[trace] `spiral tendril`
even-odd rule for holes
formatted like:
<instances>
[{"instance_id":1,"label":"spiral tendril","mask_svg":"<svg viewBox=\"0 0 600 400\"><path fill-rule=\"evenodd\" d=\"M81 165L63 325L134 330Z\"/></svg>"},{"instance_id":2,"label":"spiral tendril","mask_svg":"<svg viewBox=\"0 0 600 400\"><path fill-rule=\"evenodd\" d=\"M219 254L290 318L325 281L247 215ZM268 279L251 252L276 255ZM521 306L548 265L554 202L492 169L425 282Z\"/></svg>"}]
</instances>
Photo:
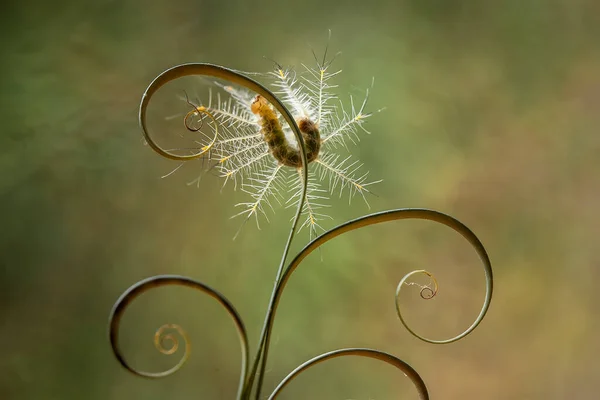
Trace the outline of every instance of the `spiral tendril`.
<instances>
[{"instance_id":1,"label":"spiral tendril","mask_svg":"<svg viewBox=\"0 0 600 400\"><path fill-rule=\"evenodd\" d=\"M218 124L216 118L208 111L203 107L195 105L188 100L188 104L192 105L193 109L184 116L184 125L186 129L192 132L197 132L201 130L204 125L204 116L208 117L212 123L214 134L210 142L199 149L200 151L190 155L183 155L175 154L160 146L152 136L147 128L146 117L146 113L150 98L158 89L168 81L163 82L157 78L151 84L144 94L140 108L139 120L143 130L145 140L152 149L160 155L169 159L181 161L187 161L200 158L206 154L214 145L219 137ZM199 126L195 127L188 121L195 116L200 116Z\"/></svg>"},{"instance_id":2,"label":"spiral tendril","mask_svg":"<svg viewBox=\"0 0 600 400\"><path fill-rule=\"evenodd\" d=\"M159 328L156 332L154 336L154 343L157 350L163 354L167 355L171 355L177 352L179 346L179 342L178 337L171 333L165 334L163 333L167 330L175 330L183 337L186 348L185 349L185 354L189 354L191 350L189 338L186 331L183 328L176 324L165 324ZM170 342L171 345L168 349L165 345L165 342Z\"/></svg>"},{"instance_id":3,"label":"spiral tendril","mask_svg":"<svg viewBox=\"0 0 600 400\"><path fill-rule=\"evenodd\" d=\"M493 288L493 278L490 260L484 247L475 234L466 226L451 216L433 210L413 208L415 209L399 209L370 214L348 222L330 230L313 240L296 256L285 270L277 284L264 327L264 342L260 343L265 348L259 374L259 383L264 375L271 333L273 328L275 313L284 289L291 275L308 255L325 243L344 233L371 225L403 219L421 219L430 220L447 226L463 236L474 248L478 254L483 264L485 276L486 291L483 305L473 324L460 334L452 338L444 340L433 340L421 336L408 327L400 312L398 314L401 321L408 331L416 337L426 342L434 344L444 344L456 341L466 336L476 328L483 319L489 307L491 301ZM411 275L422 272L417 271L407 275L401 282L402 285Z\"/></svg>"},{"instance_id":4,"label":"spiral tendril","mask_svg":"<svg viewBox=\"0 0 600 400\"><path fill-rule=\"evenodd\" d=\"M398 298L399 293L402 285L411 286L419 286L420 290L419 294L422 299L427 300L434 298L437 294L439 288L436 277L427 271L423 270L415 270L404 276L397 288L396 297ZM434 286L433 290L429 285L421 285L414 282L407 282L407 279L412 276L419 273L428 276L431 280Z\"/></svg>"},{"instance_id":5,"label":"spiral tendril","mask_svg":"<svg viewBox=\"0 0 600 400\"><path fill-rule=\"evenodd\" d=\"M205 114L209 114L208 112L204 110L200 110L196 109L196 110L189 111L185 116L184 119L184 125L186 129L192 132L197 132L201 130L202 129L204 120L203 115ZM197 127L193 127L189 121L190 117L197 117L195 116L199 116L199 126ZM214 144L214 139L213 142Z\"/></svg>"},{"instance_id":6,"label":"spiral tendril","mask_svg":"<svg viewBox=\"0 0 600 400\"><path fill-rule=\"evenodd\" d=\"M227 80L234 84L238 84L257 93L267 100L284 118L290 127L299 145L302 168L302 182L304 182L298 203L297 209L280 262L275 281L275 286L281 278L293 239L295 235L306 198L308 183L307 154L304 139L295 119L279 98L263 85L239 72L217 65L202 63L189 63L173 67L159 74L150 84L142 96L139 112L139 122L146 140L150 147L161 156L175 160L188 160L199 157L198 155L186 156L175 155L164 149L154 141L149 132L146 118L149 102L159 88L172 81L182 77L195 75L206 76ZM255 358L252 370L247 379L242 398L248 397L254 382L255 372L261 360L262 346L265 340L266 327L263 327L258 353L260 354ZM259 396L262 376L258 376L257 396ZM273 291L270 303L274 300L275 291ZM261 369L265 368L261 364Z\"/></svg>"},{"instance_id":7,"label":"spiral tendril","mask_svg":"<svg viewBox=\"0 0 600 400\"><path fill-rule=\"evenodd\" d=\"M462 235L474 248L482 261L485 275L486 292L481 310L472 325L455 337L444 340L434 340L423 337L411 330L404 320L398 303L399 292L404 285L414 285L406 280L416 274L424 274L430 277L434 286L421 286L420 295L423 299L432 299L438 293L438 282L432 274L423 270L414 271L404 276L398 285L396 292L396 306L398 315L405 328L416 337L426 342L439 344L454 342L466 336L476 328L487 313L491 300L493 288L493 278L490 260L482 244L472 231L453 217L436 211L424 209L397 209L371 214L348 222L326 232L312 241L286 266L287 257L306 198L308 179L306 148L303 137L293 116L278 98L264 86L239 72L221 66L202 63L178 65L165 71L156 77L148 87L142 98L139 113L139 120L146 141L154 151L166 158L183 161L199 158L211 148L217 139L218 125L214 117L202 107L193 106L194 110L187 113L183 123L189 131L201 130L205 115L213 122L215 135L211 143L203 147L200 153L184 156L173 154L159 146L152 138L147 128L146 115L149 102L154 93L166 83L184 76L201 75L224 79L254 91L270 102L288 123L299 145L302 167L303 186L298 206L281 259L254 361L249 372L247 366L249 348L245 328L239 315L231 303L221 294L204 284L182 276L160 275L143 280L133 285L123 293L114 306L109 319L109 337L114 355L123 367L134 374L149 378L160 378L171 374L179 369L189 357L191 345L186 332L179 325L165 324L156 331L153 343L162 354L175 354L179 347L179 341L173 333L164 333L168 330L176 330L185 342L185 352L177 365L164 372L147 372L135 369L126 362L118 344L119 324L125 309L134 299L147 290L164 285L178 285L197 289L218 301L231 316L237 329L242 351L242 364L237 399L249 400L253 390L257 400L261 397L261 389L264 378L275 314L283 291L291 275L308 255L328 241L347 232L371 225L402 219L426 219L445 225ZM275 399L281 391L285 387L302 372L315 365L333 358L352 355L371 358L393 365L410 378L417 390L421 400L428 400L429 396L424 382L415 370L397 357L377 350L351 348L332 351L322 354L300 365L279 384L268 399ZM190 117L200 115L200 128L193 126L189 123Z\"/></svg>"},{"instance_id":8,"label":"spiral tendril","mask_svg":"<svg viewBox=\"0 0 600 400\"><path fill-rule=\"evenodd\" d=\"M143 293L154 288L173 285L188 287L199 290L213 298L224 307L233 320L238 332L242 351L242 367L238 393L241 393L247 372L248 346L247 334L241 318L233 306L223 295L206 285L186 277L171 275L159 275L141 281L133 285L122 294L115 304L109 318L109 338L114 355L123 367L133 374L148 378L159 378L168 376L179 370L188 359L191 351L191 343L187 334L178 324L165 324L158 329L154 336L155 347L163 354L173 354L178 350L179 342L176 336L170 333L164 334L166 330L174 329L181 335L185 344L185 352L177 364L168 370L159 372L148 372L136 369L127 363L121 351L118 343L120 322L125 310L132 301ZM165 347L165 342L171 342L171 348Z\"/></svg>"}]
</instances>

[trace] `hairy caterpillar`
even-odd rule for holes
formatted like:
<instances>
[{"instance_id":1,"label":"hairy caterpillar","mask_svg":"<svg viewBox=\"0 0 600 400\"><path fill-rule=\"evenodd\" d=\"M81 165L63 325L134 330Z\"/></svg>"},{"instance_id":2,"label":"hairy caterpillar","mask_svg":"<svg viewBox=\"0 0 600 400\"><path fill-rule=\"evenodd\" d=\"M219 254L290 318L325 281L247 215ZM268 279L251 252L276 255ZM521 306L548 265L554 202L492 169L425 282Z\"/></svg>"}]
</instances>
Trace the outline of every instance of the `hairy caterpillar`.
<instances>
[{"instance_id":1,"label":"hairy caterpillar","mask_svg":"<svg viewBox=\"0 0 600 400\"><path fill-rule=\"evenodd\" d=\"M274 111L265 99L261 96L257 95L252 103L251 108L252 112L260 117L261 131L273 157L280 163L289 167L302 168L299 150L291 146L287 140L278 118ZM309 163L315 160L318 156L321 145L321 140L319 131L317 125L308 118L302 118L297 122L304 139L307 153L307 158Z\"/></svg>"},{"instance_id":2,"label":"hairy caterpillar","mask_svg":"<svg viewBox=\"0 0 600 400\"><path fill-rule=\"evenodd\" d=\"M302 166L298 145L287 124L282 124L279 115L265 98L247 90L214 82L226 93L226 99L222 99L221 92L214 96L211 89L207 101L198 106L191 104L186 95L186 101L195 109L185 115L184 122L188 130L197 131L202 127L203 116L208 115L219 126L219 135L211 149L209 158L226 182L233 181L235 187L241 186L242 190L251 196L253 200L237 204L243 210L233 216L246 216L244 223L253 216L258 220L258 214L266 215L266 207L273 209L272 199L288 207L298 205L304 178L299 172ZM366 202L365 193L370 193L367 187L378 182L367 181L368 173L361 172L362 164L352 160L351 156L341 157L339 150L348 150L348 142L357 143L359 130L369 133L362 125L373 114L365 112L369 91L357 109L351 96L351 108L346 111L332 91L336 86L329 82L342 71L329 72L332 60L326 61L326 50L322 60L315 58L316 66L310 67L304 66L305 74L301 75L276 63L274 70L263 76L271 80L274 91L294 115L306 146L308 166L308 188L304 212L306 218L301 228L309 226L311 235L315 235L322 219L331 218L322 212L329 193L348 191L351 199L358 192ZM192 117L198 117L197 125L190 122ZM283 190L286 185L291 187L287 194Z\"/></svg>"}]
</instances>

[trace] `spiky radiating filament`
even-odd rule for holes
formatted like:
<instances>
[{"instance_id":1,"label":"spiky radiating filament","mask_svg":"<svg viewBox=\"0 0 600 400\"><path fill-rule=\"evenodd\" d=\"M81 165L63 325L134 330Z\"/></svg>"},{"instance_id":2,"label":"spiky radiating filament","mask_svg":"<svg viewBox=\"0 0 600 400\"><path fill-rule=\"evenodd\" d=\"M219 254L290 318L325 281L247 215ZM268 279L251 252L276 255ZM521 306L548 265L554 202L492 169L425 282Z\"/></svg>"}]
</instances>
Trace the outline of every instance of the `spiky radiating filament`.
<instances>
[{"instance_id":1,"label":"spiky radiating filament","mask_svg":"<svg viewBox=\"0 0 600 400\"><path fill-rule=\"evenodd\" d=\"M273 208L269 201L268 196L272 194L277 194L278 190L276 186L276 181L283 166L281 165L275 165L272 170L265 174L257 174L258 177L250 179L255 182L252 184L245 184L246 187L253 189L254 190L242 189L247 193L248 193L256 200L252 202L241 203L236 206L242 206L247 208L232 217L232 218L243 215L246 215L246 220L250 219L253 215L256 217L258 226L258 211L264 213L264 209L263 204L267 204L271 208Z\"/></svg>"},{"instance_id":2,"label":"spiky radiating filament","mask_svg":"<svg viewBox=\"0 0 600 400\"><path fill-rule=\"evenodd\" d=\"M358 111L355 109L353 97L350 97L351 105L351 113L349 114L342 108L343 117L337 121L334 129L328 134L323 137L322 145L330 141L334 144L340 144L345 147L346 147L345 139L349 139L354 145L358 139L358 128L369 135L371 133L362 126L365 120L370 117L373 113L365 113L365 110L369 96L369 90L367 89L365 97L361 106Z\"/></svg>"},{"instance_id":3,"label":"spiky radiating filament","mask_svg":"<svg viewBox=\"0 0 600 400\"><path fill-rule=\"evenodd\" d=\"M297 205L302 192L302 175L294 153L299 151L288 126L279 122L280 116L272 111L270 104L262 105L250 91L214 82L229 97L223 100L221 93L209 92L208 101L199 107L213 114L223 132L212 150L210 159L224 181L223 187L232 179L234 188L240 187L254 200L237 204L243 209L233 217L245 216L243 226L253 216L258 226L260 213L267 219L267 209L274 209L271 202L274 198L279 202L280 191L287 175L287 185L291 188L287 193L286 207ZM316 138L317 142L312 145L313 152L309 159L309 179L304 210L305 219L300 228L308 228L311 237L317 236L324 218L332 218L321 211L329 199L327 194L339 191L339 195L348 192L350 200L358 192L368 205L366 197L370 186L376 183L367 179L369 173L361 172L362 164L335 153L335 149L340 145L347 149L348 142L357 143L359 131L369 132L365 130L363 124L372 114L365 111L369 95L368 89L360 107L355 107L354 99L350 96L350 108L346 110L332 91L338 86L330 82L342 71L330 72L332 60L318 60L315 56L316 66L310 67L303 64L305 74L299 75L292 69L287 69L276 63L274 70L265 75L272 80L274 91L293 112L302 131L302 127L313 133L303 137L305 141ZM272 126L281 130L275 135L268 133ZM287 149L283 151L278 143L286 143Z\"/></svg>"},{"instance_id":4,"label":"spiky radiating filament","mask_svg":"<svg viewBox=\"0 0 600 400\"><path fill-rule=\"evenodd\" d=\"M233 177L233 178L237 188L237 174L246 170L250 170L254 167L262 160L269 155L269 152L265 152L261 154L240 165L235 168L229 170L225 167L221 167L222 171L221 176L225 178L224 186L229 179ZM243 175L241 178L243 179Z\"/></svg>"},{"instance_id":5,"label":"spiky radiating filament","mask_svg":"<svg viewBox=\"0 0 600 400\"><path fill-rule=\"evenodd\" d=\"M328 176L329 178L329 186L332 194L339 186L340 198L345 188L349 190L349 202L357 192L361 195L368 207L370 207L365 195L365 193L371 193L367 187L382 181L367 181L368 171L357 176L363 165L357 161L350 161L350 156L339 162L339 156L334 154L328 154L314 161L321 170L321 180Z\"/></svg>"},{"instance_id":6,"label":"spiky radiating filament","mask_svg":"<svg viewBox=\"0 0 600 400\"><path fill-rule=\"evenodd\" d=\"M329 200L326 196L318 194L320 193L328 193L320 187L313 174L309 174L309 179L307 189L307 193L305 201L305 208L304 213L306 218L299 228L300 232L304 227L308 227L311 240L317 236L319 231L325 231L319 222L325 219L333 219L329 216L318 212L319 209L328 207L328 205L322 204L320 200ZM297 169L297 174L290 176L290 192L292 194L287 203L287 207L296 207L300 200L303 184L303 177L300 169Z\"/></svg>"},{"instance_id":7,"label":"spiky radiating filament","mask_svg":"<svg viewBox=\"0 0 600 400\"><path fill-rule=\"evenodd\" d=\"M317 63L317 68L316 70L305 65L303 66L312 79L308 77L304 77L304 88L312 95L311 98L312 106L317 110L315 123L322 129L326 128L325 124L323 124L323 121L327 121L335 108L329 104L331 100L335 99L335 95L329 92L331 90L337 87L337 85L331 85L327 82L342 71L341 70L333 73L329 73L328 70L330 63L324 64Z\"/></svg>"},{"instance_id":8,"label":"spiky radiating filament","mask_svg":"<svg viewBox=\"0 0 600 400\"><path fill-rule=\"evenodd\" d=\"M208 104L199 106L199 111L209 111L222 125L230 128L234 127L237 129L246 129L258 124L256 120L250 112L247 106L243 107L241 102L244 97L240 95L240 91L229 87L225 87L227 92L231 94L235 92L236 96L225 101L221 100L221 93L217 93L216 100L210 87L209 89ZM179 97L183 100L188 101L186 97ZM217 85L222 86L216 82Z\"/></svg>"},{"instance_id":9,"label":"spiky radiating filament","mask_svg":"<svg viewBox=\"0 0 600 400\"><path fill-rule=\"evenodd\" d=\"M283 101L291 106L297 117L309 118L313 118L313 112L309 95L302 90L302 86L298 84L295 71L286 69L279 65L278 64L276 70L270 73L271 76L275 78L275 82L272 84L276 89L274 94L282 96Z\"/></svg>"}]
</instances>

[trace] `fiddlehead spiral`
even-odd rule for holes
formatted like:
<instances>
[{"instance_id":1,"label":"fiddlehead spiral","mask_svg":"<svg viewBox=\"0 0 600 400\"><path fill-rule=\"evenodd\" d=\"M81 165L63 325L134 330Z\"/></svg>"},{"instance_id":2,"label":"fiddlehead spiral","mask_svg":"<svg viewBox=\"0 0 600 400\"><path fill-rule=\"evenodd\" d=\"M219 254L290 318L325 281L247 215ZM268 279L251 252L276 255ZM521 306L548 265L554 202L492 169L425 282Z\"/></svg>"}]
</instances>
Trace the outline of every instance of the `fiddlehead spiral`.
<instances>
[{"instance_id":1,"label":"fiddlehead spiral","mask_svg":"<svg viewBox=\"0 0 600 400\"><path fill-rule=\"evenodd\" d=\"M154 336L155 347L162 353L168 355L173 354L177 351L179 344L177 337L171 333L164 335L166 329L175 329L183 338L185 346L185 352L177 364L168 370L159 372L149 372L136 369L127 363L118 344L120 321L128 305L136 298L148 290L159 287L175 285L192 288L200 291L213 298L224 307L233 320L237 330L242 350L242 363L239 390L240 394L247 374L248 346L247 334L241 318L233 306L223 295L206 285L186 277L171 275L160 275L143 280L133 285L122 294L113 307L109 319L109 338L114 355L123 367L135 375L148 378L161 378L172 374L180 369L190 356L191 346L187 333L179 325L171 324L165 324L157 330ZM166 347L164 342L170 342L171 347Z\"/></svg>"},{"instance_id":2,"label":"fiddlehead spiral","mask_svg":"<svg viewBox=\"0 0 600 400\"><path fill-rule=\"evenodd\" d=\"M284 289L290 277L304 259L311 253L325 243L342 234L371 225L403 219L421 219L430 220L447 226L463 236L474 248L482 261L485 275L486 292L482 307L473 324L462 333L452 338L444 340L433 340L425 338L417 334L407 326L398 307L398 314L402 322L409 332L418 338L427 342L437 344L451 343L464 337L474 330L482 320L487 312L491 301L493 288L493 278L490 260L482 244L474 233L462 223L451 216L432 210L416 209L397 209L371 214L348 222L328 231L311 242L296 256L284 271L276 286L263 332L264 346L264 356L258 375L260 391L260 381L264 375L266 360L275 313ZM409 277L423 271L414 271L404 276L399 285L399 289ZM433 293L437 292L437 284ZM399 307L397 301L395 306Z\"/></svg>"},{"instance_id":3,"label":"fiddlehead spiral","mask_svg":"<svg viewBox=\"0 0 600 400\"><path fill-rule=\"evenodd\" d=\"M203 63L189 63L173 67L159 74L150 84L143 95L139 111L139 122L145 138L152 149L160 155L169 159L182 160L190 159L199 156L177 156L165 150L152 139L147 126L147 111L149 103L156 91L166 84L181 77L198 75L224 79L232 83L240 85L260 95L280 113L289 125L299 145L301 165L301 173L303 184L297 209L284 250L277 276L280 276L282 270L289 251L290 246L296 232L306 197L308 185L307 154L302 132L291 113L280 100L268 89L263 85L239 72L218 65Z\"/></svg>"},{"instance_id":4,"label":"fiddlehead spiral","mask_svg":"<svg viewBox=\"0 0 600 400\"><path fill-rule=\"evenodd\" d=\"M204 117L206 116L211 122L211 126L214 132L213 136L208 143L198 149L199 151L189 155L179 155L161 147L153 138L145 127L145 121L143 127L143 130L145 139L149 146L156 152L162 156L169 159L181 161L187 161L200 158L210 151L216 142L218 137L218 124L214 116L202 106L197 106L188 101L188 102L194 109L188 112L187 112L184 118L184 125L187 130L191 132L199 132L204 125ZM193 122L190 121L194 118L192 117L199 117L198 126L193 126ZM140 108L140 122L142 117ZM145 109L144 111L144 120L145 118Z\"/></svg>"},{"instance_id":5,"label":"fiddlehead spiral","mask_svg":"<svg viewBox=\"0 0 600 400\"><path fill-rule=\"evenodd\" d=\"M184 339L185 347L185 351L184 355L178 364L184 365L183 364L188 358L191 351L191 346L189 338L186 331L180 326L176 324L166 324L158 328L154 336L154 344L156 349L163 354L168 355L174 354L179 348L179 341L176 335L172 333L164 333L168 330L175 330ZM170 343L170 347L166 347L166 342ZM178 365L177 369L179 369Z\"/></svg>"},{"instance_id":6,"label":"fiddlehead spiral","mask_svg":"<svg viewBox=\"0 0 600 400\"><path fill-rule=\"evenodd\" d=\"M435 340L424 337L414 331L406 322L402 314L400 303L400 292L403 287L412 284L407 282L410 277L417 274L424 274L430 277L434 284L433 290L428 286L421 287L420 292L421 298L428 300L434 297L438 291L438 282L432 274L424 270L415 270L405 275L398 284L395 295L395 303L397 314L401 322L404 326L412 335L425 342L433 344L445 344L457 341L468 335L471 331L477 327L484 317L490 304L492 291L492 282L491 267L488 267L484 258L482 258L486 275L486 295L483 306L478 316L471 326L461 333L451 338L443 340Z\"/></svg>"},{"instance_id":7,"label":"fiddlehead spiral","mask_svg":"<svg viewBox=\"0 0 600 400\"><path fill-rule=\"evenodd\" d=\"M437 280L434 275L424 270L415 270L405 275L401 280L398 285L396 292L396 303L399 308L399 304L398 300L400 291L403 285L409 286L413 286L415 285L420 287L419 295L422 299L427 300L434 298L437 294L439 287ZM419 285L413 282L407 282L409 278L417 274L423 274L429 277L434 286L432 289L429 285Z\"/></svg>"}]
</instances>

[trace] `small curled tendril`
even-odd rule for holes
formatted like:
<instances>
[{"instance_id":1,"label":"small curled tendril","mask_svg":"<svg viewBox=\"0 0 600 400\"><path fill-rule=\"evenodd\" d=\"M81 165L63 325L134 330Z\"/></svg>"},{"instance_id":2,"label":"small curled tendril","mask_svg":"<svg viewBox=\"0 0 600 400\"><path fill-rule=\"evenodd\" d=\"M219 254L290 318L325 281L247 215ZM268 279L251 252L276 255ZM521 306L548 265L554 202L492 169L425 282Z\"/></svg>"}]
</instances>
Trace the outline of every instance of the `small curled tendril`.
<instances>
[{"instance_id":1,"label":"small curled tendril","mask_svg":"<svg viewBox=\"0 0 600 400\"><path fill-rule=\"evenodd\" d=\"M427 300L431 299L435 297L438 291L439 286L438 285L437 280L434 275L427 271L423 270L415 270L405 275L402 279L398 285L396 292L397 306L398 308L398 299L401 287L404 285L409 286L419 286L420 290L419 294L422 299ZM429 277L434 285L433 289L428 285L420 285L416 283L412 282L407 282L408 278L416 274L423 274Z\"/></svg>"},{"instance_id":2,"label":"small curled tendril","mask_svg":"<svg viewBox=\"0 0 600 400\"><path fill-rule=\"evenodd\" d=\"M410 365L398 358L390 354L377 350L358 348L343 349L336 350L322 354L300 365L280 382L280 383L269 397L268 400L274 400L286 386L300 374L307 369L325 361L338 357L349 356L356 356L370 358L385 362L395 367L405 374L412 382L415 386L421 400L429 400L429 395L425 384L420 376Z\"/></svg>"},{"instance_id":3,"label":"small curled tendril","mask_svg":"<svg viewBox=\"0 0 600 400\"><path fill-rule=\"evenodd\" d=\"M167 330L175 330L183 337L186 347L185 351L185 355L189 355L191 351L189 338L186 331L177 324L165 324L158 329L155 334L154 339L154 343L157 350L166 355L171 355L175 353L179 348L179 342L178 337L171 333L166 334L164 332ZM165 343L169 343L170 347L166 348ZM183 356L186 358L188 356Z\"/></svg>"},{"instance_id":4,"label":"small curled tendril","mask_svg":"<svg viewBox=\"0 0 600 400\"><path fill-rule=\"evenodd\" d=\"M206 111L198 108L196 109L188 112L184 118L184 124L186 128L187 129L192 132L197 132L201 130L203 126L204 121L203 114L210 114ZM189 120L193 117L196 117L199 116L200 118L198 122L200 124L196 127L195 128ZM214 144L214 139L213 142Z\"/></svg>"},{"instance_id":5,"label":"small curled tendril","mask_svg":"<svg viewBox=\"0 0 600 400\"><path fill-rule=\"evenodd\" d=\"M187 113L184 118L184 125L186 129L192 132L197 132L201 130L203 126L204 122L204 114L209 115L213 122L215 126L217 125L214 118L208 111L203 108L205 107L198 106L190 101L186 91L184 92L186 98L186 102L192 107L192 110ZM199 127L193 127L189 121L190 117L196 117L199 116ZM210 146L212 147L212 143ZM216 140L216 134L215 137Z\"/></svg>"},{"instance_id":6,"label":"small curled tendril","mask_svg":"<svg viewBox=\"0 0 600 400\"><path fill-rule=\"evenodd\" d=\"M172 333L164 333L169 330L175 330L183 339L185 346L185 352L177 364L168 370L159 372L148 372L136 369L127 363L120 349L118 342L120 321L127 307L132 301L143 293L151 289L163 286L175 285L187 287L199 290L213 298L224 307L233 320L238 332L242 351L242 366L238 394L242 392L245 379L247 375L247 362L249 355L249 349L246 331L241 318L231 303L221 294L203 283L182 276L170 275L159 275L141 281L133 285L122 294L113 307L109 319L109 338L114 355L124 368L136 375L148 378L161 378L172 374L180 369L189 357L191 350L191 343L187 334L178 324L165 324L158 329L154 336L155 347L163 354L169 355L177 352L179 345L179 339Z\"/></svg>"},{"instance_id":7,"label":"small curled tendril","mask_svg":"<svg viewBox=\"0 0 600 400\"><path fill-rule=\"evenodd\" d=\"M430 272L423 270L415 270L405 275L400 281L397 287L395 295L395 304L398 316L401 322L408 331L414 336L428 343L441 344L450 343L458 340L467 334L462 334L450 339L439 341L429 339L422 336L413 331L406 322L402 314L400 303L400 297L401 289L405 286L410 286L415 285L420 286L420 298L427 300L432 299L437 293L439 288L437 280ZM431 278L434 285L433 289L428 286L422 286L412 282L411 283L407 282L409 278L417 274L423 274Z\"/></svg>"},{"instance_id":8,"label":"small curled tendril","mask_svg":"<svg viewBox=\"0 0 600 400\"><path fill-rule=\"evenodd\" d=\"M274 323L274 317L283 291L291 275L308 255L325 243L342 234L371 225L403 219L419 219L430 220L447 226L463 236L474 248L483 264L485 276L486 293L481 310L472 325L460 334L452 338L444 340L433 340L421 336L409 328L403 319L401 313L398 313L403 324L412 335L426 342L436 344L444 344L453 342L463 338L473 331L485 317L490 305L493 291L493 279L491 263L483 245L474 233L467 227L455 218L437 211L425 209L409 208L392 210L376 213L361 217L343 224L326 232L312 241L295 257L284 271L276 286L270 305L268 314L261 337L261 346L264 346L264 353L260 365L258 377L258 387L260 391L266 367L266 357L268 353L270 338ZM403 278L401 285L411 276L416 273L424 273L420 271L414 271ZM258 364L254 364L251 374L258 368ZM433 291L437 293L437 282ZM433 278L432 274L427 274Z\"/></svg>"},{"instance_id":9,"label":"small curled tendril","mask_svg":"<svg viewBox=\"0 0 600 400\"><path fill-rule=\"evenodd\" d=\"M184 118L184 125L186 129L192 132L198 132L204 126L204 116L208 117L212 124L214 130L214 134L210 142L199 149L200 151L190 155L181 155L172 153L159 145L150 134L146 125L146 114L147 108L151 94L157 91L160 86L164 85L164 82L155 87L151 87L158 80L155 79L145 93L142 99L142 104L140 107L140 122L144 135L146 141L151 148L160 155L169 159L181 161L187 161L200 158L210 150L216 142L218 137L218 124L215 117L203 107L195 105L188 100L186 92L186 97L188 104L192 106L193 110L189 111ZM197 116L201 117L198 122L200 126L194 126L190 119ZM154 90L148 95L151 88Z\"/></svg>"},{"instance_id":10,"label":"small curled tendril","mask_svg":"<svg viewBox=\"0 0 600 400\"><path fill-rule=\"evenodd\" d=\"M428 300L432 298L437 294L439 286L437 280L430 272L423 270L418 270L410 272L403 277L398 284L395 295L395 303L397 314L402 324L412 335L425 342L433 344L445 344L454 342L460 340L473 330L481 321L489 305L489 301L491 299L491 268L489 277L486 266L486 286L488 286L486 293L486 297L482 311L474 323L467 329L457 336L443 340L435 340L424 337L414 331L406 322L401 311L400 298L401 289L405 286L415 285L420 286L415 283L407 283L408 279L417 274L424 274L431 278L434 285L433 289L428 286L421 286L420 293L421 298ZM488 292L489 294L489 300L488 299Z\"/></svg>"},{"instance_id":11,"label":"small curled tendril","mask_svg":"<svg viewBox=\"0 0 600 400\"><path fill-rule=\"evenodd\" d=\"M139 122L146 140L152 149L160 155L167 158L180 161L189 160L202 156L209 148L199 154L184 156L173 154L164 149L153 139L148 130L146 116L149 103L152 97L159 88L172 81L187 76L209 76L223 79L242 86L259 94L275 107L288 123L300 146L304 179L308 179L307 171L304 167L308 164L306 156L306 151L302 134L293 116L281 101L268 89L263 85L252 79L238 72L219 65L204 63L189 63L173 67L161 73L150 83L142 97L139 112ZM207 115L215 123L215 136L209 147L215 143L217 136L218 126L214 117L202 107L195 106L187 100L195 109L189 112L184 120L186 127L191 130L197 130L188 124L187 119L195 112L201 112ZM296 230L297 220L293 225L292 231ZM305 198L306 191L305 187L302 198ZM297 208L302 209L302 201Z\"/></svg>"}]
</instances>

